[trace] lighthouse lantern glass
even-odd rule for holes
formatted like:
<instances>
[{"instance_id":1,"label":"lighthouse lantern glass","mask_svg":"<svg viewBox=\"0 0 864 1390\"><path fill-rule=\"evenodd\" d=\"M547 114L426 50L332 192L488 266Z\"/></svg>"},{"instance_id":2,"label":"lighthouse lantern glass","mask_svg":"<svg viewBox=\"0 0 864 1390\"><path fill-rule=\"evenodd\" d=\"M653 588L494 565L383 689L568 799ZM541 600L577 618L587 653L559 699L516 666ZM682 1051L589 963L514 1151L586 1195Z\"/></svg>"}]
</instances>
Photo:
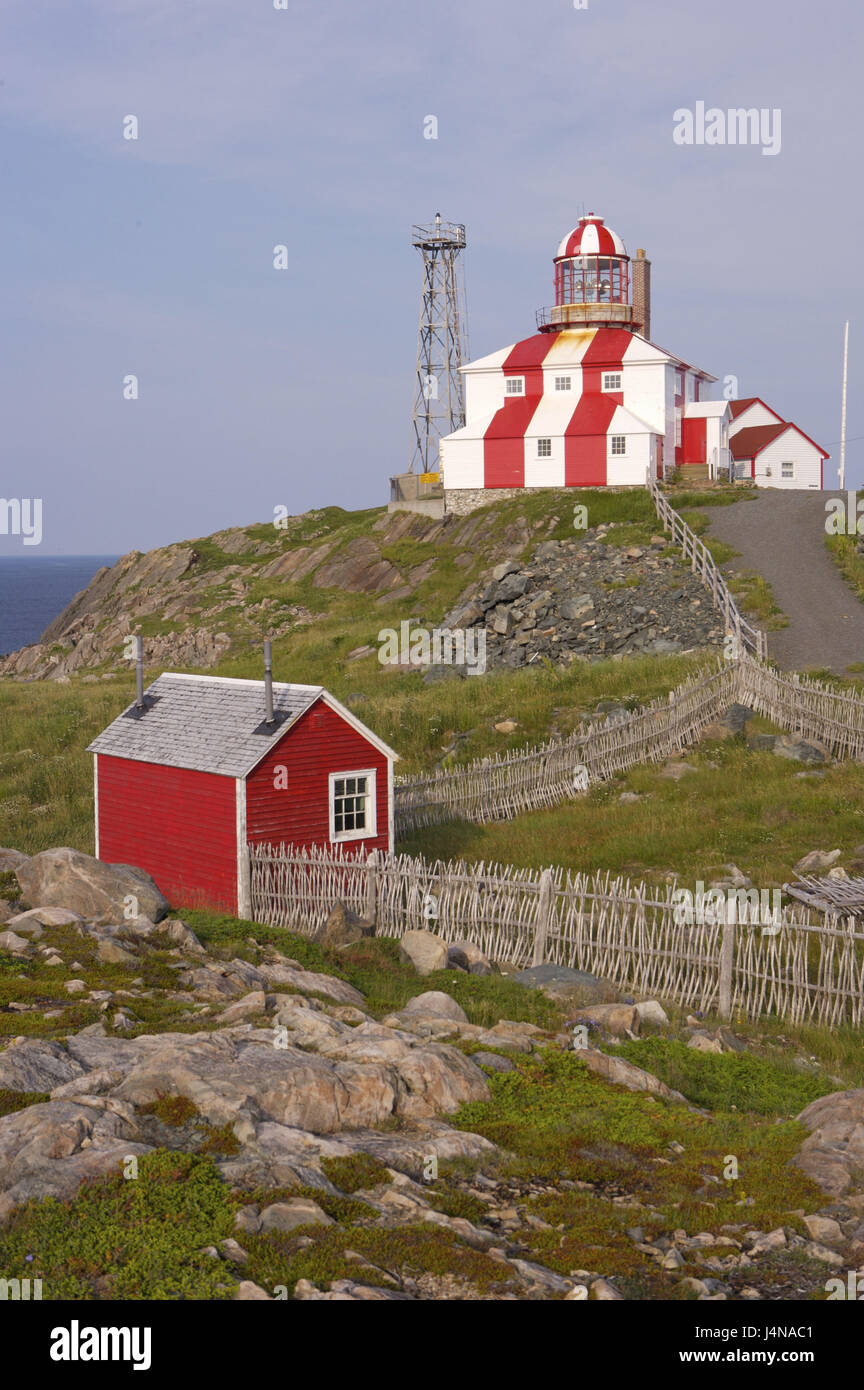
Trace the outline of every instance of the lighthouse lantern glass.
<instances>
[{"instance_id":1,"label":"lighthouse lantern glass","mask_svg":"<svg viewBox=\"0 0 864 1390\"><path fill-rule=\"evenodd\" d=\"M626 260L615 257L581 256L564 259L556 263L556 304L628 303L629 283Z\"/></svg>"}]
</instances>

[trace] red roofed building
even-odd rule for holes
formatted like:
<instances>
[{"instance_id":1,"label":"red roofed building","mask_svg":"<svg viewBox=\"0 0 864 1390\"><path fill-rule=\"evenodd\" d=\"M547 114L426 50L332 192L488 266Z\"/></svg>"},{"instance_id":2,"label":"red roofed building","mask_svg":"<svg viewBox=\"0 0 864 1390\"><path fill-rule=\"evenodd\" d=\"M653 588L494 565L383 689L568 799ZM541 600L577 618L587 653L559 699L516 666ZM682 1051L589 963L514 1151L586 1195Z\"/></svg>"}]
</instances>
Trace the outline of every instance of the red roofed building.
<instances>
[{"instance_id":1,"label":"red roofed building","mask_svg":"<svg viewBox=\"0 0 864 1390\"><path fill-rule=\"evenodd\" d=\"M708 389L716 378L650 341L650 265L641 249L632 263L621 238L592 212L561 240L554 259L555 305L538 313L536 334L465 365L465 425L440 441L440 461L446 512L466 512L495 496L551 487L644 486L650 478L664 478L675 466L697 479L730 477L734 466L730 442L737 432L765 424L785 423L757 397L735 402L708 400ZM813 458L799 447L794 457L796 486L813 487ZM749 475L764 485L791 485L772 457L768 468ZM828 456L809 441L821 460Z\"/></svg>"},{"instance_id":2,"label":"red roofed building","mask_svg":"<svg viewBox=\"0 0 864 1390\"><path fill-rule=\"evenodd\" d=\"M824 485L824 461L829 455L794 424L775 419L773 423L765 423L743 428L732 435L730 443L737 478L750 479L759 485L790 489L821 489Z\"/></svg>"}]
</instances>

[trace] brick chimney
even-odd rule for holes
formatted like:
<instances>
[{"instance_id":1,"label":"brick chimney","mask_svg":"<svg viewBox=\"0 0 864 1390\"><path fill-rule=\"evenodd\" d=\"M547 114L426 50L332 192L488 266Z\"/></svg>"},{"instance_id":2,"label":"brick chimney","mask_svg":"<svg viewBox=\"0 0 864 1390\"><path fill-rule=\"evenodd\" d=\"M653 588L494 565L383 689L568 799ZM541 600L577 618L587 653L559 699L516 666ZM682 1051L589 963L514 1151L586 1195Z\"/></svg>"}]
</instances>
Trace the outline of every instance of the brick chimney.
<instances>
[{"instance_id":1,"label":"brick chimney","mask_svg":"<svg viewBox=\"0 0 864 1390\"><path fill-rule=\"evenodd\" d=\"M646 257L644 249L640 248L636 250L636 257L632 264L633 286L633 329L646 338L650 338L650 324L651 302L650 277L651 263Z\"/></svg>"}]
</instances>

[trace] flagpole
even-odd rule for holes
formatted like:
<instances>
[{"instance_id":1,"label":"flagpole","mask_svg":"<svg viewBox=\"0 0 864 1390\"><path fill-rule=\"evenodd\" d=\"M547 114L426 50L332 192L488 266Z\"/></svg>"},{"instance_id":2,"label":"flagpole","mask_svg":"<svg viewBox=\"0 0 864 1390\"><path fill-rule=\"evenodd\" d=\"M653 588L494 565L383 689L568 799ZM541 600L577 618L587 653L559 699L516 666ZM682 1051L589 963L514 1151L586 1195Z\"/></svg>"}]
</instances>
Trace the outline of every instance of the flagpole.
<instances>
[{"instance_id":1,"label":"flagpole","mask_svg":"<svg viewBox=\"0 0 864 1390\"><path fill-rule=\"evenodd\" d=\"M842 391L840 453L839 479L841 491L845 490L846 421L847 389L849 320L845 323L844 340Z\"/></svg>"}]
</instances>

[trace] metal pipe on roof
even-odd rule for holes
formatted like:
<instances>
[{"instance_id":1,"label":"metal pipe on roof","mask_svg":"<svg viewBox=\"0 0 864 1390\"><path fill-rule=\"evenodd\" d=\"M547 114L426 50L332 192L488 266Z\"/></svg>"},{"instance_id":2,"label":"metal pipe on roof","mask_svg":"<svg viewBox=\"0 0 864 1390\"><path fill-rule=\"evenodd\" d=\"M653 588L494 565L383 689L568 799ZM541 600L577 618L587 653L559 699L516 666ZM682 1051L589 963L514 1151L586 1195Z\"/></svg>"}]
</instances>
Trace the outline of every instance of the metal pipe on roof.
<instances>
[{"instance_id":1,"label":"metal pipe on roof","mask_svg":"<svg viewBox=\"0 0 864 1390\"><path fill-rule=\"evenodd\" d=\"M144 708L144 687L143 664L143 637L137 634L135 639L136 647L136 706L139 710Z\"/></svg>"},{"instance_id":2,"label":"metal pipe on roof","mask_svg":"<svg viewBox=\"0 0 864 1390\"><path fill-rule=\"evenodd\" d=\"M268 724L272 724L274 720L272 677L272 646L270 640L265 640L264 645L265 673L265 719Z\"/></svg>"}]
</instances>

